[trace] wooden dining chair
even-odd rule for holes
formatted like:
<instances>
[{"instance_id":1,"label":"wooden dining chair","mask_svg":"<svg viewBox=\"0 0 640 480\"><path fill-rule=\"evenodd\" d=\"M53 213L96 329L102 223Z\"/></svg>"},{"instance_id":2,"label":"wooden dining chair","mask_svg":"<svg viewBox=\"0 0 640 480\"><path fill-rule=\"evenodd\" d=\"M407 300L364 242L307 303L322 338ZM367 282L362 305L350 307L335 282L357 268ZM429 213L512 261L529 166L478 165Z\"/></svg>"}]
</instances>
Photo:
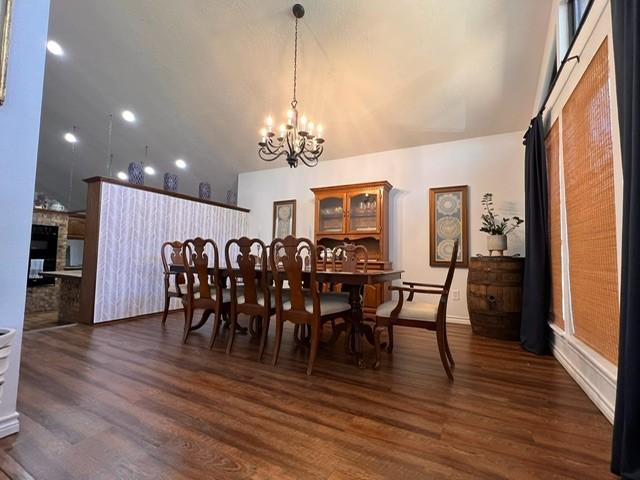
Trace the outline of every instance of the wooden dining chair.
<instances>
[{"instance_id":1,"label":"wooden dining chair","mask_svg":"<svg viewBox=\"0 0 640 480\"><path fill-rule=\"evenodd\" d=\"M183 258L182 251L183 243L179 241L164 242L161 247L161 257L163 268L164 296L165 300L161 325L165 325L170 305L171 298L175 298L182 299L187 292L187 285L185 275L181 273L171 272L171 266L183 266ZM167 253L170 256L167 258Z\"/></svg>"},{"instance_id":2,"label":"wooden dining chair","mask_svg":"<svg viewBox=\"0 0 640 480\"><path fill-rule=\"evenodd\" d=\"M448 296L455 270L459 245L457 239L454 244L448 271L444 284L433 284L414 282L403 282L403 286L390 286L390 290L398 291L398 300L386 302L378 306L376 313L376 326L374 336L375 341L376 359L373 367L378 368L380 364L381 348L380 336L383 331L387 330L389 335L387 350L390 354L393 349L393 326L400 326L421 328L435 332L441 361L449 379L453 381L452 369L455 365L448 343L446 325L446 315ZM439 304L434 304L422 301L414 301L415 294L423 294L440 295ZM408 298L404 300L404 292L408 292Z\"/></svg>"},{"instance_id":3,"label":"wooden dining chair","mask_svg":"<svg viewBox=\"0 0 640 480\"><path fill-rule=\"evenodd\" d=\"M185 343L190 332L203 326L211 314L214 313L214 323L210 341L210 349L213 345L220 328L221 316L230 314L230 291L222 286L219 264L219 255L216 243L211 239L198 238L186 240L183 245L182 250L187 286L187 293L183 298L185 321L183 337L183 343ZM193 322L194 311L202 308L203 313L200 321L194 327ZM211 260L208 255L214 256Z\"/></svg>"},{"instance_id":4,"label":"wooden dining chair","mask_svg":"<svg viewBox=\"0 0 640 480\"><path fill-rule=\"evenodd\" d=\"M276 316L276 336L272 363L276 366L281 344L284 322L289 321L296 325L311 326L310 350L307 368L307 375L311 374L317 353L321 332L322 325L326 322L338 318L345 318L350 315L351 307L347 299L343 296L330 293L323 294L319 292L317 277L316 246L308 239L289 236L283 239L275 238L271 244L270 264L274 279ZM286 299L283 285L286 279L288 283L288 302ZM308 269L304 269L306 256L313 260L308 262ZM306 289L304 279L305 275L309 276Z\"/></svg>"},{"instance_id":5,"label":"wooden dining chair","mask_svg":"<svg viewBox=\"0 0 640 480\"><path fill-rule=\"evenodd\" d=\"M344 243L333 248L331 258L332 256L333 269L348 272L354 272L358 271L367 272L368 264L368 249L363 245L351 243Z\"/></svg>"},{"instance_id":6,"label":"wooden dining chair","mask_svg":"<svg viewBox=\"0 0 640 480\"><path fill-rule=\"evenodd\" d=\"M275 312L273 289L269 288L267 271L268 271L267 249L262 241L256 238L252 239L241 237L242 238L229 240L225 247L225 258L230 280L231 305L230 318L230 329L226 353L230 355L235 337L239 314L243 313L250 317L249 331L256 336L260 336L260 345L258 355L258 360L262 358L266 342L271 317ZM236 261L232 261L232 250L237 250Z\"/></svg>"},{"instance_id":7,"label":"wooden dining chair","mask_svg":"<svg viewBox=\"0 0 640 480\"><path fill-rule=\"evenodd\" d=\"M316 261L317 271L331 271L333 268L333 264L331 260L332 250L329 248L322 245L316 245ZM310 345L311 331L310 325L295 325L293 337L296 344L301 345ZM330 282L318 282L319 293L326 293L335 291L334 284ZM305 256L304 261L305 270L308 270L312 258L309 256ZM335 320L332 320L332 327L335 331Z\"/></svg>"}]
</instances>

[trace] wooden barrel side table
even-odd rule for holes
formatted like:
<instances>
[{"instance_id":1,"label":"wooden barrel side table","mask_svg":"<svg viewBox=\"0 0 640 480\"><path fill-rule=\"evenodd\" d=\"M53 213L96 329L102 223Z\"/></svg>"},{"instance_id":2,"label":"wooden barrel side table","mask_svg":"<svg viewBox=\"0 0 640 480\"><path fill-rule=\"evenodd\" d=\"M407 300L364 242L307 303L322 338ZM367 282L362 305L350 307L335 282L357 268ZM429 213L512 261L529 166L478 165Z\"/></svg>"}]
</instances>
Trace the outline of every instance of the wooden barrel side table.
<instances>
[{"instance_id":1,"label":"wooden barrel side table","mask_svg":"<svg viewBox=\"0 0 640 480\"><path fill-rule=\"evenodd\" d=\"M467 302L473 332L478 335L505 340L519 340L520 336L521 309L522 303L522 283L524 267L524 257L497 257L484 256L470 258L467 288Z\"/></svg>"}]
</instances>

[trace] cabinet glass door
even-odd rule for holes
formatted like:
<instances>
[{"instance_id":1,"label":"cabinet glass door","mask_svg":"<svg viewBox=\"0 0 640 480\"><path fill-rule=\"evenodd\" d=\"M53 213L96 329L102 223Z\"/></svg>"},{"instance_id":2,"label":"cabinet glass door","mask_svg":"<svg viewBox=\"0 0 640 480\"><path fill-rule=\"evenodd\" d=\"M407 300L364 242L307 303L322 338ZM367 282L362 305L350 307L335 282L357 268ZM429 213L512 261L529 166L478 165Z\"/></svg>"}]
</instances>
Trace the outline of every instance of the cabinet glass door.
<instances>
[{"instance_id":1,"label":"cabinet glass door","mask_svg":"<svg viewBox=\"0 0 640 480\"><path fill-rule=\"evenodd\" d=\"M348 199L349 203L348 231L354 233L375 232L379 230L379 196L375 190L370 192L363 192L349 195Z\"/></svg>"},{"instance_id":2,"label":"cabinet glass door","mask_svg":"<svg viewBox=\"0 0 640 480\"><path fill-rule=\"evenodd\" d=\"M319 199L319 208L318 212L319 224L319 232L326 233L340 233L344 232L344 197L340 195L338 196L331 196Z\"/></svg>"}]
</instances>

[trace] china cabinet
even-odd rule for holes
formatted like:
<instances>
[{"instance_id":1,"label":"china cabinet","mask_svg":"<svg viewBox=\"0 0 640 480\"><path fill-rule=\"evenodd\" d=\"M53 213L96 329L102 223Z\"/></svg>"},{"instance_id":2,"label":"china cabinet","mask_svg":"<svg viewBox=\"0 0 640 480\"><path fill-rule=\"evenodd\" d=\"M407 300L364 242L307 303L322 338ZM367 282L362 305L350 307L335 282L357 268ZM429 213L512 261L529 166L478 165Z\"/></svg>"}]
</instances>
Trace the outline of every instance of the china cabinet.
<instances>
[{"instance_id":1,"label":"china cabinet","mask_svg":"<svg viewBox=\"0 0 640 480\"><path fill-rule=\"evenodd\" d=\"M368 268L374 270L387 270L393 268L389 258L389 196L392 186L388 181L312 188L315 198L314 239L316 244L331 248L346 242L362 245L367 248L369 259ZM374 318L376 306L389 299L388 284L366 285L364 292L364 317Z\"/></svg>"}]
</instances>

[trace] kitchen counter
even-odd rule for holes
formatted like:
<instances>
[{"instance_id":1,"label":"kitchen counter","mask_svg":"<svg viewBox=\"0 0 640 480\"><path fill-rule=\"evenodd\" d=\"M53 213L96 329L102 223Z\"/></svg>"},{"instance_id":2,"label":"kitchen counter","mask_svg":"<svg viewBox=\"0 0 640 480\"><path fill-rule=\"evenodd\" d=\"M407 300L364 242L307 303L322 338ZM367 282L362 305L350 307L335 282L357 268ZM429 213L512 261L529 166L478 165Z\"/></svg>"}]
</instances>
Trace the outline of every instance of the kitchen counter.
<instances>
[{"instance_id":1,"label":"kitchen counter","mask_svg":"<svg viewBox=\"0 0 640 480\"><path fill-rule=\"evenodd\" d=\"M40 274L43 276L45 276L57 278L61 278L82 279L82 270L60 270L58 271L45 271Z\"/></svg>"},{"instance_id":2,"label":"kitchen counter","mask_svg":"<svg viewBox=\"0 0 640 480\"><path fill-rule=\"evenodd\" d=\"M59 323L78 322L80 317L80 288L82 277L82 270L60 270L56 271L46 271L41 273L41 275L60 279L58 317Z\"/></svg>"}]
</instances>

